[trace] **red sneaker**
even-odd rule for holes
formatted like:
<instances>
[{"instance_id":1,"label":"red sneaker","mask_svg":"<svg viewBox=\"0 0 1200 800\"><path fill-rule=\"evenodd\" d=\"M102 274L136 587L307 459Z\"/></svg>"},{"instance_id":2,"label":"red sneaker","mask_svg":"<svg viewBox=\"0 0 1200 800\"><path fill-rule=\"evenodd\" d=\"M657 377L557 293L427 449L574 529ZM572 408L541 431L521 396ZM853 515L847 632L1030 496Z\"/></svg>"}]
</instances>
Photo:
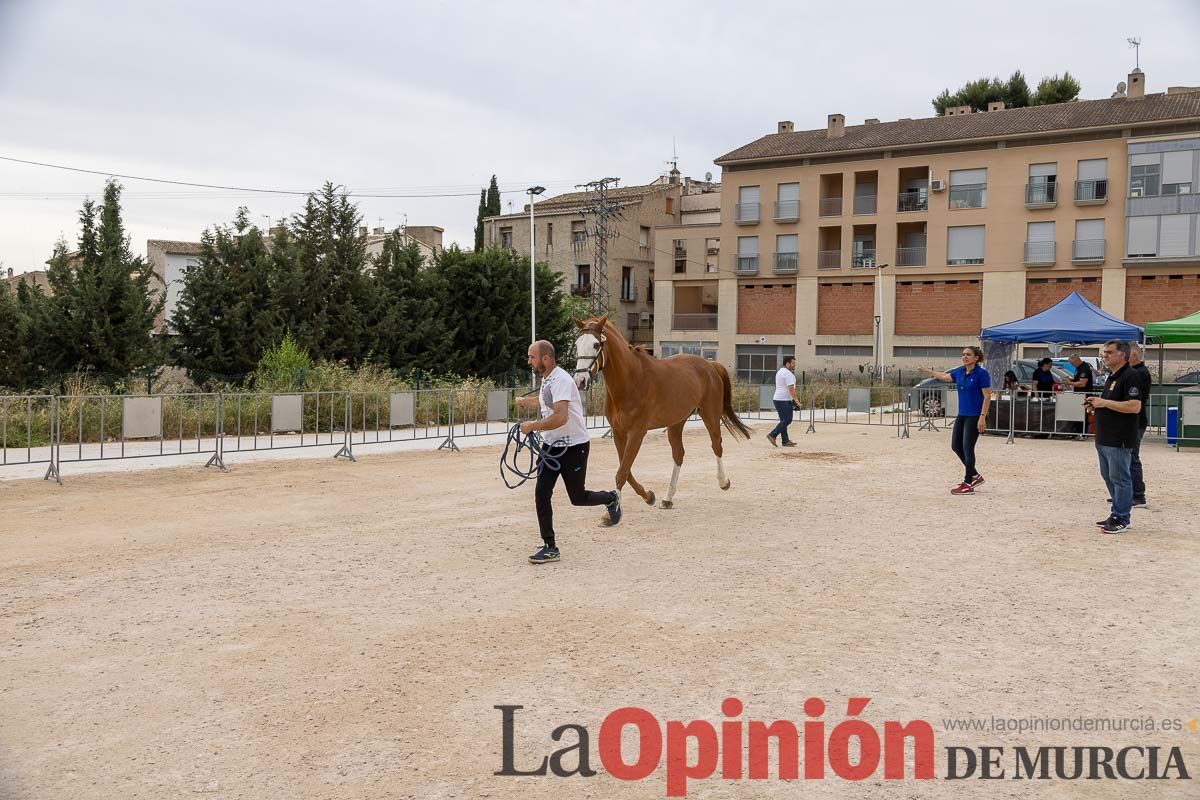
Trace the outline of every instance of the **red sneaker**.
<instances>
[{"instance_id":1,"label":"red sneaker","mask_svg":"<svg viewBox=\"0 0 1200 800\"><path fill-rule=\"evenodd\" d=\"M967 483L962 483L950 490L951 494L956 495L965 495L974 493L974 489L972 485Z\"/></svg>"},{"instance_id":2,"label":"red sneaker","mask_svg":"<svg viewBox=\"0 0 1200 800\"><path fill-rule=\"evenodd\" d=\"M973 479L969 484L972 488L977 487L985 482L983 476L977 473Z\"/></svg>"}]
</instances>

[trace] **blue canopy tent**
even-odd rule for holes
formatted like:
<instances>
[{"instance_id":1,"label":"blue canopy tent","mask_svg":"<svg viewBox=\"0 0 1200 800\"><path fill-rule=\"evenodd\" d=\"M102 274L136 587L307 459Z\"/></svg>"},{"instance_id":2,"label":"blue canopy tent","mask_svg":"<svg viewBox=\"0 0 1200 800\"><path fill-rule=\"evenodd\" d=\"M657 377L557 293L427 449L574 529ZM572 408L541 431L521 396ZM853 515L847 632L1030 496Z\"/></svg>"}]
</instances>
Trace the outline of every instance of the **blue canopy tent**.
<instances>
[{"instance_id":1,"label":"blue canopy tent","mask_svg":"<svg viewBox=\"0 0 1200 800\"><path fill-rule=\"evenodd\" d=\"M1026 318L980 329L981 341L1013 344L1022 343L1046 343L1059 346L1072 346L1102 343L1114 339L1142 341L1144 333L1142 328L1114 317L1091 303L1075 291L1050 308Z\"/></svg>"}]
</instances>

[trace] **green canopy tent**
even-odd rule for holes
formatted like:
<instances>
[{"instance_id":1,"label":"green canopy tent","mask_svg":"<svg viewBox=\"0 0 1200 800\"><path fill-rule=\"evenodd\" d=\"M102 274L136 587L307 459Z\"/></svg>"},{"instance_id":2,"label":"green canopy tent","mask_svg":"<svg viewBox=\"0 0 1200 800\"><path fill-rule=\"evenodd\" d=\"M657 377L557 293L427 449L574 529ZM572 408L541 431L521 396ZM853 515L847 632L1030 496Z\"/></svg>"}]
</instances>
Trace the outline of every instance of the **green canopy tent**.
<instances>
[{"instance_id":1,"label":"green canopy tent","mask_svg":"<svg viewBox=\"0 0 1200 800\"><path fill-rule=\"evenodd\" d=\"M1188 315L1177 319L1146 323L1145 328L1146 339L1159 344L1159 383L1163 382L1164 353L1162 345L1168 343L1200 343L1200 310Z\"/></svg>"}]
</instances>

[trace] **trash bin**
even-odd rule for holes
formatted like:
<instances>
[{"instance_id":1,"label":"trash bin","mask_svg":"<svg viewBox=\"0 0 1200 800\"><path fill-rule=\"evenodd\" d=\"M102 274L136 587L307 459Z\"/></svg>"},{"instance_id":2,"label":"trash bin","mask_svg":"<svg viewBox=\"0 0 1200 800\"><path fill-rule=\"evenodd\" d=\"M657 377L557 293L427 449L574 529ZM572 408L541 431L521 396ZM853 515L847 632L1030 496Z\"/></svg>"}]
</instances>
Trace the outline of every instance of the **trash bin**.
<instances>
[{"instance_id":1,"label":"trash bin","mask_svg":"<svg viewBox=\"0 0 1200 800\"><path fill-rule=\"evenodd\" d=\"M1166 434L1167 442L1170 446L1176 444L1178 433L1178 407L1167 407L1166 416Z\"/></svg>"}]
</instances>

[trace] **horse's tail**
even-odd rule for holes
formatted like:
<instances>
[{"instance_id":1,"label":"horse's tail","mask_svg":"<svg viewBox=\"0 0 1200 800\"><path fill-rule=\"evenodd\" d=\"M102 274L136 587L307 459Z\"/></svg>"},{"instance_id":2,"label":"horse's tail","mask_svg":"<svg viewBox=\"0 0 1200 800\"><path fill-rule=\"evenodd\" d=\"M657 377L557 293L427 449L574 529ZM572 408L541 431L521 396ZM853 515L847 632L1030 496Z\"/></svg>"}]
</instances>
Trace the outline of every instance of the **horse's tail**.
<instances>
[{"instance_id":1,"label":"horse's tail","mask_svg":"<svg viewBox=\"0 0 1200 800\"><path fill-rule=\"evenodd\" d=\"M732 382L727 369L722 363L710 362L717 371L723 384L723 396L722 423L731 435L750 439L751 431L740 419L733 408L732 395Z\"/></svg>"}]
</instances>

